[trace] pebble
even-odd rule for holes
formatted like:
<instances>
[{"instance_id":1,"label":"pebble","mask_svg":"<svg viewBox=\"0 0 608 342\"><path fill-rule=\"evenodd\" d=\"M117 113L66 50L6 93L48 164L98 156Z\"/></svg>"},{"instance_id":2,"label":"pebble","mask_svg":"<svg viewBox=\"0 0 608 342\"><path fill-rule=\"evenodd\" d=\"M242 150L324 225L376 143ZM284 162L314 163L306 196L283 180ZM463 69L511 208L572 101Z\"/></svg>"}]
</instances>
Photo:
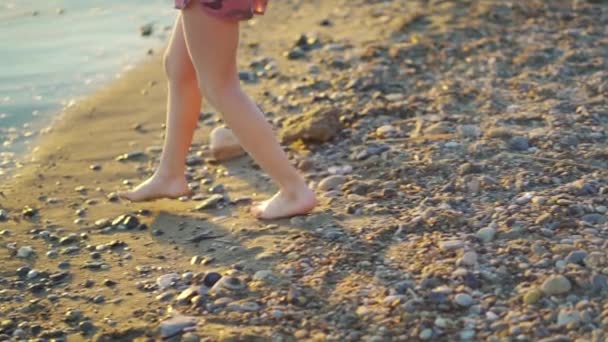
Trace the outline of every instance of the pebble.
<instances>
[{"instance_id":1,"label":"pebble","mask_svg":"<svg viewBox=\"0 0 608 342\"><path fill-rule=\"evenodd\" d=\"M60 245L67 245L78 241L78 235L73 233L67 236L60 239L59 241Z\"/></svg>"},{"instance_id":2,"label":"pebble","mask_svg":"<svg viewBox=\"0 0 608 342\"><path fill-rule=\"evenodd\" d=\"M27 266L21 266L23 267L19 267L16 271L17 276L21 278L22 278L26 277L31 270L31 268Z\"/></svg>"},{"instance_id":3,"label":"pebble","mask_svg":"<svg viewBox=\"0 0 608 342\"><path fill-rule=\"evenodd\" d=\"M181 338L181 342L198 342L202 339L199 336L193 333L185 333Z\"/></svg>"},{"instance_id":4,"label":"pebble","mask_svg":"<svg viewBox=\"0 0 608 342\"><path fill-rule=\"evenodd\" d=\"M175 295L176 294L172 291L166 291L156 296L156 300L163 302L164 301L170 301Z\"/></svg>"},{"instance_id":5,"label":"pebble","mask_svg":"<svg viewBox=\"0 0 608 342\"><path fill-rule=\"evenodd\" d=\"M80 321L83 317L83 315L81 311L79 310L71 310L65 313L65 321L69 322L73 322Z\"/></svg>"},{"instance_id":6,"label":"pebble","mask_svg":"<svg viewBox=\"0 0 608 342\"><path fill-rule=\"evenodd\" d=\"M425 329L424 329L420 332L419 337L422 340L429 340L433 335L433 330L428 328L427 328Z\"/></svg>"},{"instance_id":7,"label":"pebble","mask_svg":"<svg viewBox=\"0 0 608 342\"><path fill-rule=\"evenodd\" d=\"M583 221L588 223L592 225L600 225L606 223L606 218L604 215L596 213L590 213L592 214L587 214L582 216L581 218Z\"/></svg>"},{"instance_id":8,"label":"pebble","mask_svg":"<svg viewBox=\"0 0 608 342\"><path fill-rule=\"evenodd\" d=\"M318 185L318 189L324 191L329 191L338 189L340 186L346 182L346 177L341 175L334 175L324 178Z\"/></svg>"},{"instance_id":9,"label":"pebble","mask_svg":"<svg viewBox=\"0 0 608 342\"><path fill-rule=\"evenodd\" d=\"M271 270L261 270L259 271L258 271L253 275L253 279L259 281L267 283L274 283L277 281L276 277Z\"/></svg>"},{"instance_id":10,"label":"pebble","mask_svg":"<svg viewBox=\"0 0 608 342\"><path fill-rule=\"evenodd\" d=\"M216 208L219 203L224 200L224 195L220 194L213 194L204 200L198 205L195 208L195 210L201 210L212 209Z\"/></svg>"},{"instance_id":11,"label":"pebble","mask_svg":"<svg viewBox=\"0 0 608 342\"><path fill-rule=\"evenodd\" d=\"M26 278L29 280L35 279L41 273L38 270L32 269L27 274Z\"/></svg>"},{"instance_id":12,"label":"pebble","mask_svg":"<svg viewBox=\"0 0 608 342\"><path fill-rule=\"evenodd\" d=\"M532 289L530 290L524 294L523 298L523 302L528 305L532 305L537 303L542 297L543 293L541 290L537 289Z\"/></svg>"},{"instance_id":13,"label":"pebble","mask_svg":"<svg viewBox=\"0 0 608 342\"><path fill-rule=\"evenodd\" d=\"M241 146L241 144L231 130L225 127L215 127L210 134L210 149L214 158L219 161L225 161L239 157L246 153Z\"/></svg>"},{"instance_id":14,"label":"pebble","mask_svg":"<svg viewBox=\"0 0 608 342\"><path fill-rule=\"evenodd\" d=\"M86 320L79 323L78 327L82 333L83 332L85 334L91 334L95 329L95 325L90 320Z\"/></svg>"},{"instance_id":15,"label":"pebble","mask_svg":"<svg viewBox=\"0 0 608 342\"><path fill-rule=\"evenodd\" d=\"M447 241L443 241L439 242L439 248L443 251L451 251L463 248L464 246L464 241L460 240L445 240Z\"/></svg>"},{"instance_id":16,"label":"pebble","mask_svg":"<svg viewBox=\"0 0 608 342\"><path fill-rule=\"evenodd\" d=\"M238 278L230 276L226 276L219 279L213 286L210 291L214 293L219 293L224 291L222 290L227 290L232 292L235 291L241 291L245 289L246 285Z\"/></svg>"},{"instance_id":17,"label":"pebble","mask_svg":"<svg viewBox=\"0 0 608 342\"><path fill-rule=\"evenodd\" d=\"M528 138L519 136L518 136L511 138L509 142L509 146L512 150L519 151L527 151L530 147Z\"/></svg>"},{"instance_id":18,"label":"pebble","mask_svg":"<svg viewBox=\"0 0 608 342\"><path fill-rule=\"evenodd\" d=\"M481 131L478 125L461 125L459 126L458 127L458 133L459 133L461 137L468 139L475 139L481 136Z\"/></svg>"},{"instance_id":19,"label":"pebble","mask_svg":"<svg viewBox=\"0 0 608 342\"><path fill-rule=\"evenodd\" d=\"M23 339L27 337L27 333L25 330L17 328L18 329L15 329L13 333L13 337L19 339Z\"/></svg>"},{"instance_id":20,"label":"pebble","mask_svg":"<svg viewBox=\"0 0 608 342\"><path fill-rule=\"evenodd\" d=\"M140 32L141 36L148 36L152 35L154 26L150 23L143 25L140 28Z\"/></svg>"},{"instance_id":21,"label":"pebble","mask_svg":"<svg viewBox=\"0 0 608 342\"><path fill-rule=\"evenodd\" d=\"M478 230L476 234L476 237L483 242L486 243L493 241L496 233L495 229L491 227L486 227Z\"/></svg>"},{"instance_id":22,"label":"pebble","mask_svg":"<svg viewBox=\"0 0 608 342\"><path fill-rule=\"evenodd\" d=\"M180 303L183 303L187 302L195 296L202 294L204 294L207 292L200 286L190 286L184 290L177 296L176 301Z\"/></svg>"},{"instance_id":23,"label":"pebble","mask_svg":"<svg viewBox=\"0 0 608 342\"><path fill-rule=\"evenodd\" d=\"M190 261L190 264L195 265L199 265L203 259L203 257L199 255L196 255L192 257Z\"/></svg>"},{"instance_id":24,"label":"pebble","mask_svg":"<svg viewBox=\"0 0 608 342\"><path fill-rule=\"evenodd\" d=\"M186 272L181 275L181 280L185 283L190 283L194 277L194 273L190 272Z\"/></svg>"},{"instance_id":25,"label":"pebble","mask_svg":"<svg viewBox=\"0 0 608 342\"><path fill-rule=\"evenodd\" d=\"M566 263L571 264L569 263L576 264L580 264L582 265L584 260L587 256L588 254L586 251L582 250L576 250L571 252L566 256L565 261Z\"/></svg>"},{"instance_id":26,"label":"pebble","mask_svg":"<svg viewBox=\"0 0 608 342\"><path fill-rule=\"evenodd\" d=\"M187 329L192 328L197 325L197 320L195 317L179 315L166 320L160 323L160 334L163 339L169 338L178 335L183 332Z\"/></svg>"},{"instance_id":27,"label":"pebble","mask_svg":"<svg viewBox=\"0 0 608 342\"><path fill-rule=\"evenodd\" d=\"M232 303L227 305L226 309L229 311L250 312L255 312L260 311L261 307L258 303L252 302L244 302L242 303Z\"/></svg>"},{"instance_id":28,"label":"pebble","mask_svg":"<svg viewBox=\"0 0 608 342\"><path fill-rule=\"evenodd\" d=\"M203 279L203 284L209 288L213 287L222 277L219 273L215 272L209 272L207 273L206 273Z\"/></svg>"},{"instance_id":29,"label":"pebble","mask_svg":"<svg viewBox=\"0 0 608 342\"><path fill-rule=\"evenodd\" d=\"M469 295L465 293L458 293L454 298L454 302L458 305L464 307L468 307L472 305L473 303L473 298Z\"/></svg>"},{"instance_id":30,"label":"pebble","mask_svg":"<svg viewBox=\"0 0 608 342\"><path fill-rule=\"evenodd\" d=\"M385 125L378 127L376 130L376 135L385 138L391 137L397 134L398 133L398 129L394 126L390 125Z\"/></svg>"},{"instance_id":31,"label":"pebble","mask_svg":"<svg viewBox=\"0 0 608 342\"><path fill-rule=\"evenodd\" d=\"M30 246L22 246L24 247L20 247L17 252L17 257L22 258L28 258L33 255L34 251L32 247Z\"/></svg>"},{"instance_id":32,"label":"pebble","mask_svg":"<svg viewBox=\"0 0 608 342\"><path fill-rule=\"evenodd\" d=\"M569 280L565 277L561 275L553 275L546 279L542 284L541 289L545 294L550 295L557 295L566 293L571 290L571 284Z\"/></svg>"},{"instance_id":33,"label":"pebble","mask_svg":"<svg viewBox=\"0 0 608 342\"><path fill-rule=\"evenodd\" d=\"M461 258L461 262L465 265L469 266L473 266L477 263L478 255L473 251L467 251L469 252L465 252Z\"/></svg>"},{"instance_id":34,"label":"pebble","mask_svg":"<svg viewBox=\"0 0 608 342\"><path fill-rule=\"evenodd\" d=\"M166 274L161 276L157 278L156 283L161 290L162 290L166 289L170 287L180 278L178 274L176 273L169 273L171 274Z\"/></svg>"},{"instance_id":35,"label":"pebble","mask_svg":"<svg viewBox=\"0 0 608 342\"><path fill-rule=\"evenodd\" d=\"M464 329L459 332L459 336L461 340L466 341L471 340L475 337L476 333L476 331L472 329Z\"/></svg>"},{"instance_id":36,"label":"pebble","mask_svg":"<svg viewBox=\"0 0 608 342\"><path fill-rule=\"evenodd\" d=\"M558 316L557 320L557 324L558 326L562 326L567 325L574 322L577 323L581 321L581 314L577 311L564 308L560 310Z\"/></svg>"},{"instance_id":37,"label":"pebble","mask_svg":"<svg viewBox=\"0 0 608 342\"><path fill-rule=\"evenodd\" d=\"M70 246L61 250L61 254L65 255L69 255L74 254L80 251L80 247L78 246Z\"/></svg>"},{"instance_id":38,"label":"pebble","mask_svg":"<svg viewBox=\"0 0 608 342\"><path fill-rule=\"evenodd\" d=\"M96 295L98 296L93 297L92 301L94 301L92 302L96 304L100 304L104 302L105 302L105 296L101 295Z\"/></svg>"}]
</instances>

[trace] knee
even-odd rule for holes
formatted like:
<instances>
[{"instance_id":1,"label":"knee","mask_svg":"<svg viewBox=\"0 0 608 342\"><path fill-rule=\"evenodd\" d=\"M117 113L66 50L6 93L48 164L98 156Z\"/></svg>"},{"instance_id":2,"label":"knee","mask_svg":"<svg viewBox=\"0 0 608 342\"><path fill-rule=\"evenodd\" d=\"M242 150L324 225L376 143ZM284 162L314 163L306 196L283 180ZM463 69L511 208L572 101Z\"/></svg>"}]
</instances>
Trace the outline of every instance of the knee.
<instances>
[{"instance_id":1,"label":"knee","mask_svg":"<svg viewBox=\"0 0 608 342\"><path fill-rule=\"evenodd\" d=\"M224 101L233 101L236 96L237 96L241 90L239 82L232 80L210 80L204 77L199 77L199 84L203 95L212 106L219 109L223 106Z\"/></svg>"},{"instance_id":2,"label":"knee","mask_svg":"<svg viewBox=\"0 0 608 342\"><path fill-rule=\"evenodd\" d=\"M168 79L173 82L182 83L187 83L196 82L196 73L193 66L189 60L171 53L166 53L163 57L163 64L165 73Z\"/></svg>"}]
</instances>

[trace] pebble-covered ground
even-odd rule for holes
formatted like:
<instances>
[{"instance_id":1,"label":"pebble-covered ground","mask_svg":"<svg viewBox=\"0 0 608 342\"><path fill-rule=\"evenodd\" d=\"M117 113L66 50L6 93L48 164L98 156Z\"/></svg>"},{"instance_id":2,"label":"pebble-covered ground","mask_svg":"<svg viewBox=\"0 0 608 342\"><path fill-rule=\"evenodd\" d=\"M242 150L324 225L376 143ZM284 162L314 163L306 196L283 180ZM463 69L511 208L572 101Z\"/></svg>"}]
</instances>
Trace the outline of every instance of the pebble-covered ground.
<instances>
[{"instance_id":1,"label":"pebble-covered ground","mask_svg":"<svg viewBox=\"0 0 608 342\"><path fill-rule=\"evenodd\" d=\"M121 146L121 155L97 159L86 172L100 174L98 184L80 184L65 174L57 189L76 182L72 189L54 190L32 202L0 210L0 218L8 228L0 231L0 340L40 340L93 339L99 341L157 340L208 341L598 341L608 340L608 182L606 177L608 164L608 1L540 1L341 0L332 5L294 1L277 4L277 13L290 13L290 31L265 36L245 31L241 78L277 129L295 164L304 172L317 191L322 204L312 215L274 222L258 222L246 215L248 202L271 188L267 180L248 158L221 164L208 159L208 145L197 142L188 160L188 176L196 195L178 201L136 205L119 202L112 190L138 182L153 171L162 130L156 122L140 149ZM218 124L214 116L205 111L200 115L203 132ZM132 127L133 136L146 130L146 123Z\"/></svg>"}]
</instances>

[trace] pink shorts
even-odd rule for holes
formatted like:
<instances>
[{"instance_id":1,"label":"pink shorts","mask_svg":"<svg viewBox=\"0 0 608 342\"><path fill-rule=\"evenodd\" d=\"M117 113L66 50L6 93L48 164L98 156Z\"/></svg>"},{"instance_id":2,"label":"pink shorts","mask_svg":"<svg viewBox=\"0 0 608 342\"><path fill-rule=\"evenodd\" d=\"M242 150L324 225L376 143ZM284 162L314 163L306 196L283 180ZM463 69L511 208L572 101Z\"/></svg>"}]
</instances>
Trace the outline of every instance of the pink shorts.
<instances>
[{"instance_id":1,"label":"pink shorts","mask_svg":"<svg viewBox=\"0 0 608 342\"><path fill-rule=\"evenodd\" d=\"M232 20L246 20L250 19L255 15L260 15L264 13L269 0L193 0L198 1L204 10L214 16ZM180 9L186 8L192 0L175 0L175 8Z\"/></svg>"}]
</instances>

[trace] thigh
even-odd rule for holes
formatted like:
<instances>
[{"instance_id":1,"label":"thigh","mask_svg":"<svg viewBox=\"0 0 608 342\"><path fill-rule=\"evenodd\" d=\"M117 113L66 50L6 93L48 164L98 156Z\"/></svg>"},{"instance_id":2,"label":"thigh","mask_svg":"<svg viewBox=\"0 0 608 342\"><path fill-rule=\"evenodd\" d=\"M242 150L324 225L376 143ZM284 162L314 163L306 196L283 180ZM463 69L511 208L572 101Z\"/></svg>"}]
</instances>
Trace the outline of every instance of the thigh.
<instances>
[{"instance_id":1,"label":"thigh","mask_svg":"<svg viewBox=\"0 0 608 342\"><path fill-rule=\"evenodd\" d=\"M182 10L184 35L188 51L196 70L200 86L203 88L220 86L228 82L238 81L236 60L239 41L239 25L237 21L222 19L214 16L201 9L200 6L189 6Z\"/></svg>"}]
</instances>

